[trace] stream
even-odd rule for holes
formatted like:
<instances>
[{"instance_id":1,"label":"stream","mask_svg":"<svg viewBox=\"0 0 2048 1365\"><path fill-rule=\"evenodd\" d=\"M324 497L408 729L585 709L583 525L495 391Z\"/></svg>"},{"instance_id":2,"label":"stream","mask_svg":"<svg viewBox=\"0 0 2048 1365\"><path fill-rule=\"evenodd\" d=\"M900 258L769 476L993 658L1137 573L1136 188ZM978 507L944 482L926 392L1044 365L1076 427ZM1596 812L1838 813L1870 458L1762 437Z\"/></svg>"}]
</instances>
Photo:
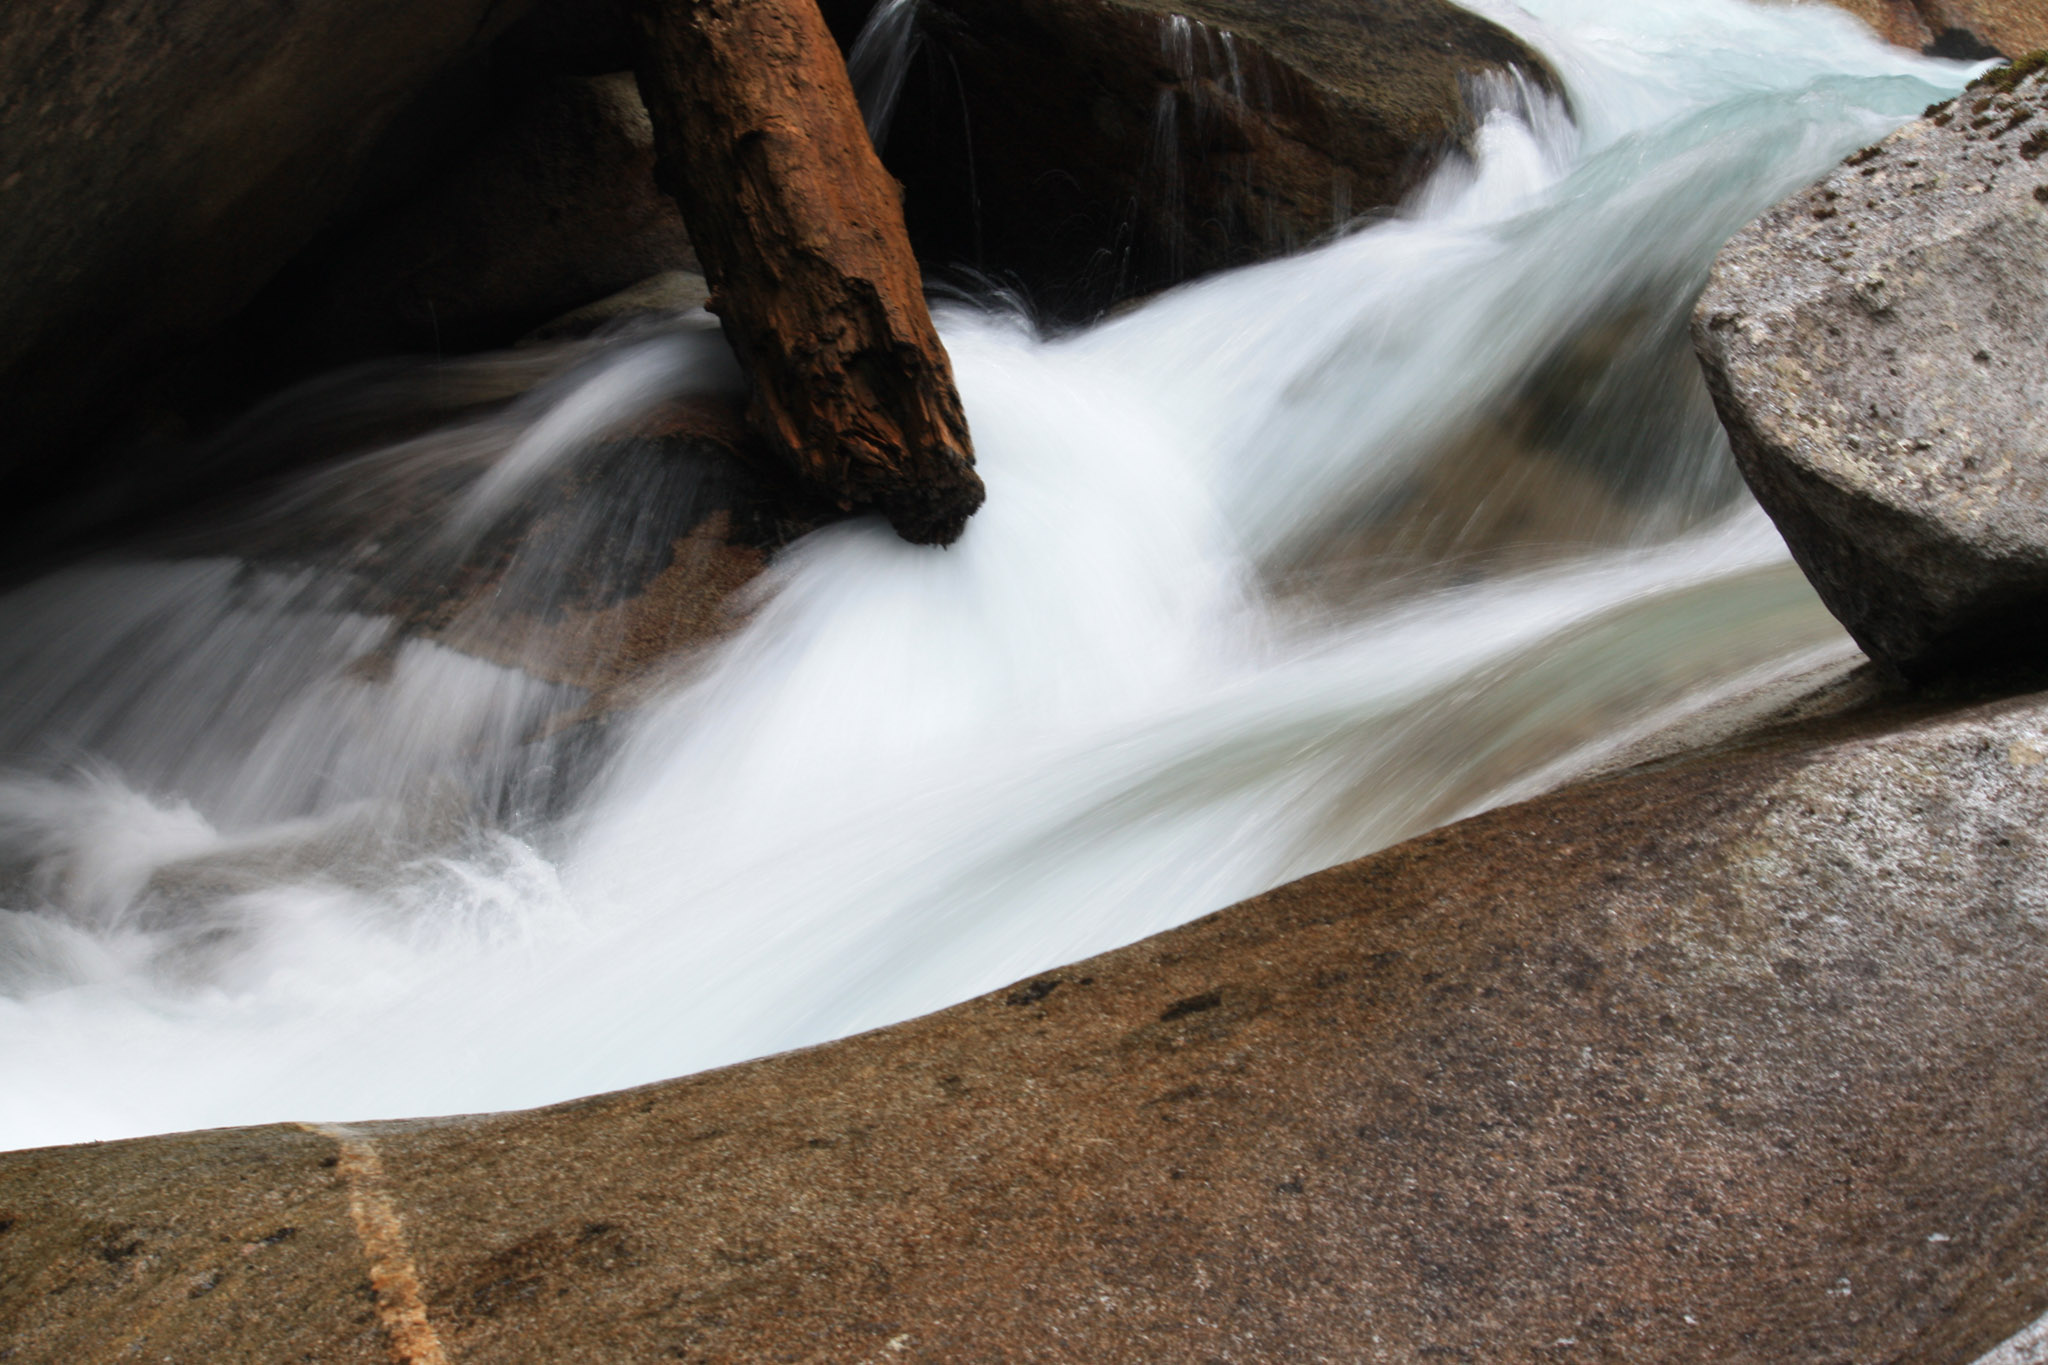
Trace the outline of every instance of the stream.
<instances>
[{"instance_id":1,"label":"stream","mask_svg":"<svg viewBox=\"0 0 2048 1365\"><path fill-rule=\"evenodd\" d=\"M1888 48L1833 9L1720 0L1485 0L1469 6L1522 35L1565 79L1567 101L1510 78L1471 91L1480 129L1398 213L1377 215L1311 252L1186 285L1084 330L1042 334L1013 299L944 303L937 314L971 422L989 501L950 550L910 547L870 517L814 529L775 553L736 631L676 658L589 724L598 685L542 660L538 637L466 648L460 623L400 621L392 601L430 597L469 555L511 555L498 590L545 599L667 541L690 468L614 458L607 439L679 395L731 392L737 370L702 316L446 365L425 376L341 376L263 418L310 443L315 415L436 402L451 415L318 462L236 518L67 566L0 600L0 1148L279 1120L354 1120L522 1107L669 1077L888 1025L1171 927L1281 883L1595 769L1685 716L1858 658L1739 484L1686 341L1686 319L1717 247L1761 210L1962 85L1973 69ZM545 493L571 474L598 492L570 518Z\"/></svg>"}]
</instances>

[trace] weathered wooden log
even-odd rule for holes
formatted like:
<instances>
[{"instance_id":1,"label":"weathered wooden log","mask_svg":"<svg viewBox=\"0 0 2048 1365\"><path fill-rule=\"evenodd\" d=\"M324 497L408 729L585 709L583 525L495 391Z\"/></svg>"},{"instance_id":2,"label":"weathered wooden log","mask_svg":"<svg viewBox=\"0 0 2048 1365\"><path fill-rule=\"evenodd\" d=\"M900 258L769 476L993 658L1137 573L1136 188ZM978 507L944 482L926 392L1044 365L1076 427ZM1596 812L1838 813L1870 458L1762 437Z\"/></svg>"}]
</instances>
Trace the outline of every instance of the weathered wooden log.
<instances>
[{"instance_id":1,"label":"weathered wooden log","mask_svg":"<svg viewBox=\"0 0 2048 1365\"><path fill-rule=\"evenodd\" d=\"M655 128L658 180L680 206L714 292L711 304L754 384L749 418L800 473L846 507L874 506L911 542L945 544L956 538L984 495L950 365L927 311L896 185L873 152L840 55L814 0L628 0L639 38L636 75Z\"/></svg>"}]
</instances>

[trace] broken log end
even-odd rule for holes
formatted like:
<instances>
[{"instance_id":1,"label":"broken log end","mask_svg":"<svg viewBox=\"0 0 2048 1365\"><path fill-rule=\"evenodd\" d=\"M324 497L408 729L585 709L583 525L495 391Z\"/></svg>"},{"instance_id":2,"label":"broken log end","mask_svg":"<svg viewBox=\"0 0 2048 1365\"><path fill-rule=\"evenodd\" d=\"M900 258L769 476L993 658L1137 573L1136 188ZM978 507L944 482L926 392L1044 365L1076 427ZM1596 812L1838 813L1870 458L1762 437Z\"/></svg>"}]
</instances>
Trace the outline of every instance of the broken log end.
<instances>
[{"instance_id":1,"label":"broken log end","mask_svg":"<svg viewBox=\"0 0 2048 1365\"><path fill-rule=\"evenodd\" d=\"M712 303L754 388L749 417L770 447L819 492L843 506L879 509L907 541L940 546L955 541L984 497L950 363L930 318L903 219L902 189L876 158L841 55L814 0L634 0L640 47L634 63L653 126L663 185L679 204L713 291Z\"/></svg>"},{"instance_id":2,"label":"broken log end","mask_svg":"<svg viewBox=\"0 0 2048 1365\"><path fill-rule=\"evenodd\" d=\"M968 521L985 500L986 489L978 473L952 455L946 458L947 472L941 476L930 475L877 489L876 505L901 538L916 545L948 546L962 535ZM942 462L937 456L925 462L936 465Z\"/></svg>"}]
</instances>

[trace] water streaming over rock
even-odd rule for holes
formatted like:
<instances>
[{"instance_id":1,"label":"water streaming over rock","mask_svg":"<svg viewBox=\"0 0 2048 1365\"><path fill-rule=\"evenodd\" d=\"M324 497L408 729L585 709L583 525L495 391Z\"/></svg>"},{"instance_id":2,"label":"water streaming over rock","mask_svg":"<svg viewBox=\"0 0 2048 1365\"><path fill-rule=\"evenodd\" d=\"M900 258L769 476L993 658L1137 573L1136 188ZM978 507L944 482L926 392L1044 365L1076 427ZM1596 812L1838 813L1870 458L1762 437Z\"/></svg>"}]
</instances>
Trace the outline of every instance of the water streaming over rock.
<instances>
[{"instance_id":1,"label":"water streaming over rock","mask_svg":"<svg viewBox=\"0 0 2048 1365\"><path fill-rule=\"evenodd\" d=\"M1486 0L1483 10L1542 48L1569 84L1571 111L1512 79L1475 92L1483 123L1408 207L1307 254L1187 286L1094 328L1048 340L1000 309L942 316L990 494L954 549L914 549L869 520L825 526L778 552L734 633L618 683L578 664L631 626L607 607L607 575L662 564L715 472L623 436L652 403L737 382L714 334L680 325L444 367L414 382L444 415L306 476L229 523L52 574L0 601L0 1143L22 1145L275 1118L344 1119L525 1105L680 1073L885 1024L1181 922L1274 884L1571 776L1675 714L1849 649L1736 484L1684 342L1684 317L1716 246L1752 214L1960 83L1967 71L1882 47L1835 11L1715 0ZM260 413L248 441L312 429L337 403L334 385ZM597 602L581 634L558 625L570 600Z\"/></svg>"},{"instance_id":2,"label":"water streaming over rock","mask_svg":"<svg viewBox=\"0 0 2048 1365\"><path fill-rule=\"evenodd\" d=\"M919 45L918 15L920 0L880 0L858 35L847 57L848 73L863 113L870 138L878 148L884 145L908 70Z\"/></svg>"}]
</instances>

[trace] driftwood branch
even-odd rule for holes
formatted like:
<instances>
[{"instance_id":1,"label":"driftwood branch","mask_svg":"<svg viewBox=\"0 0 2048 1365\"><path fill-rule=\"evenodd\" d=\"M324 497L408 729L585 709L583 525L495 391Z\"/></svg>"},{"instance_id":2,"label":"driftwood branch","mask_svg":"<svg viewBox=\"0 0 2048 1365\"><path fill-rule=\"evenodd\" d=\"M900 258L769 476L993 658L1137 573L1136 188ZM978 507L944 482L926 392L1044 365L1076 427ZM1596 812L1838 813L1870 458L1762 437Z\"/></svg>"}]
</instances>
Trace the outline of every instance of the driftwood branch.
<instances>
[{"instance_id":1,"label":"driftwood branch","mask_svg":"<svg viewBox=\"0 0 2048 1365\"><path fill-rule=\"evenodd\" d=\"M932 325L905 229L899 190L871 148L841 57L814 0L628 0L639 37L636 75L656 133L657 176L679 205L714 292L712 306L754 384L749 418L798 471L845 507L878 507L911 542L944 544L956 538L984 496L948 358Z\"/></svg>"}]
</instances>

